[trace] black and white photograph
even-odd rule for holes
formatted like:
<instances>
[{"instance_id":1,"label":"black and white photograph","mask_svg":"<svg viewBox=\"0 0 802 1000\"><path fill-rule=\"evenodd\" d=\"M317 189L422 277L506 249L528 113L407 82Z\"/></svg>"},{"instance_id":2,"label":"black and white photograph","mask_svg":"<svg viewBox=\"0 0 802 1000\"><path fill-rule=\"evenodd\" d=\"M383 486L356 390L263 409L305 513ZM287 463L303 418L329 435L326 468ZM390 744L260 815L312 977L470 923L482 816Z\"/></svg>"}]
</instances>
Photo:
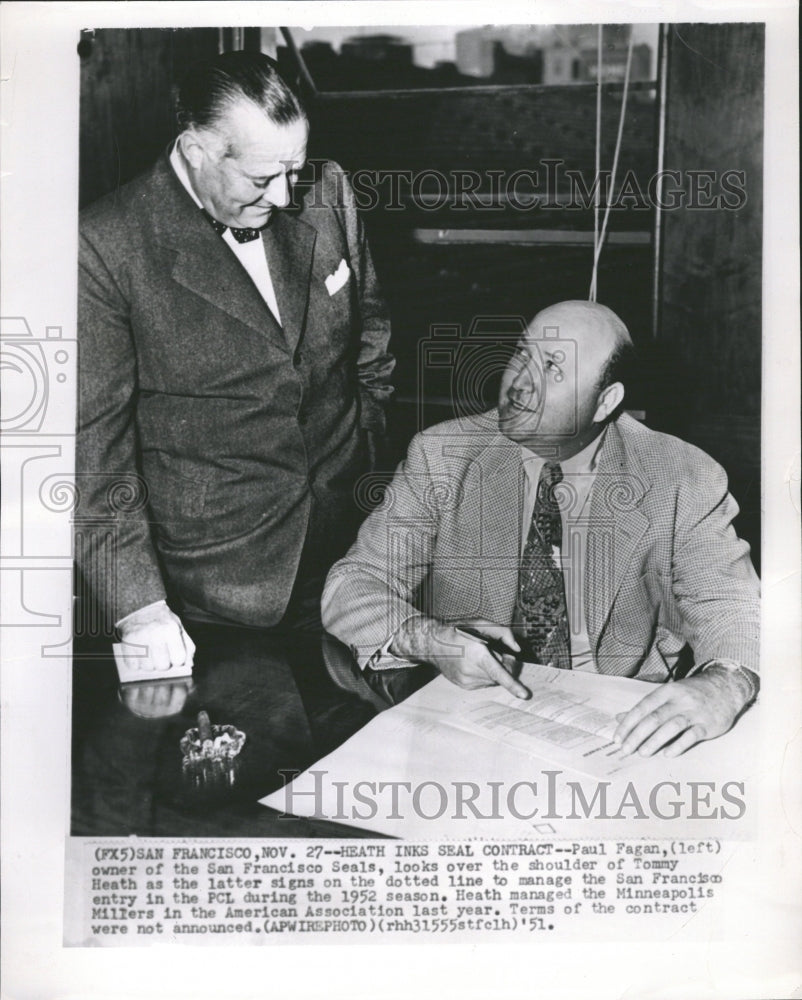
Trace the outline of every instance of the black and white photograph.
<instances>
[{"instance_id":1,"label":"black and white photograph","mask_svg":"<svg viewBox=\"0 0 802 1000\"><path fill-rule=\"evenodd\" d=\"M3 847L7 997L260 996L270 987L304 996L407 996L412 990L517 997L535 987L561 996L792 997L799 988L800 548L797 51L794 6L503 5L493 12L474 4L23 4L3 17L3 610Z\"/></svg>"}]
</instances>

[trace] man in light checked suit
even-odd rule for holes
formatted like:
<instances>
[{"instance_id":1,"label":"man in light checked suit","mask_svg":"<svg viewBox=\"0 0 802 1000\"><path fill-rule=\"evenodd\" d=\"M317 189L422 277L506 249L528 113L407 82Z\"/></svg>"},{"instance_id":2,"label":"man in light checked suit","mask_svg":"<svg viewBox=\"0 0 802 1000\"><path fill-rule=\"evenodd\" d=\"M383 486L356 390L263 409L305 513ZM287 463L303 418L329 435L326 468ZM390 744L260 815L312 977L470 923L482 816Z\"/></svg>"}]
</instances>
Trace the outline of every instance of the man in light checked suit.
<instances>
[{"instance_id":1,"label":"man in light checked suit","mask_svg":"<svg viewBox=\"0 0 802 1000\"><path fill-rule=\"evenodd\" d=\"M370 685L381 691L385 679L418 664L430 664L462 688L500 684L522 699L530 694L515 676L516 659L534 659L526 636L544 624L527 620L542 613L524 571L530 564L543 471L556 465L560 482L551 488L562 532L547 554L556 573L565 638L562 653L548 652L549 661L568 667L662 682L623 718L615 735L625 753L678 755L697 742L725 733L758 693L759 591L747 544L736 536L731 523L738 510L722 469L702 451L675 438L649 430L620 411L625 389L617 374L633 346L625 326L611 310L592 302L563 302L543 310L531 321L502 379L498 410L433 426L413 439L382 504L365 522L351 551L331 569L323 595L324 627L349 646ZM558 634L559 621L544 634Z\"/></svg>"}]
</instances>

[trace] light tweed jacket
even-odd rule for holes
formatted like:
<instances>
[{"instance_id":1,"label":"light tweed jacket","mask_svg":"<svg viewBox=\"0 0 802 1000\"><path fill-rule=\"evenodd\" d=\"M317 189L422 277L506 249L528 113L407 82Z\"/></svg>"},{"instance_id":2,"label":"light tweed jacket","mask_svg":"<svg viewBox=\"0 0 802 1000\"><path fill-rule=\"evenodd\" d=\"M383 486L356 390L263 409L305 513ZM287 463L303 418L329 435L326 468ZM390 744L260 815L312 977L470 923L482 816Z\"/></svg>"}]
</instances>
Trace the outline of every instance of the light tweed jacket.
<instances>
[{"instance_id":1,"label":"light tweed jacket","mask_svg":"<svg viewBox=\"0 0 802 1000\"><path fill-rule=\"evenodd\" d=\"M708 455L676 438L651 431L624 414L609 426L600 456L590 506L587 549L584 555L584 603L589 640L599 672L666 680L687 643L697 664L723 657L757 671L759 655L759 587L746 544L736 536L731 523L739 508L727 491L726 474ZM323 598L323 621L327 629L350 647L362 667L407 617L420 612L451 623L478 617L502 624L511 623L516 597L524 475L520 447L498 433L495 410L482 415L443 423L415 436L381 506L365 522L353 547L330 571Z\"/></svg>"}]
</instances>

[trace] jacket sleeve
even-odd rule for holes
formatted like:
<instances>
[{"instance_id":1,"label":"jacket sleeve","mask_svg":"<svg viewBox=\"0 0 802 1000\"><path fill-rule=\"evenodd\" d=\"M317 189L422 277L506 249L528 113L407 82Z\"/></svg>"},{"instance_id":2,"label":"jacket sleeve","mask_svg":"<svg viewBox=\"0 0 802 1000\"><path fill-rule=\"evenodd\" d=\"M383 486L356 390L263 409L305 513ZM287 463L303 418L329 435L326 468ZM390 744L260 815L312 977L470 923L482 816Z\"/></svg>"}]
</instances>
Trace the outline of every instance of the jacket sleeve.
<instances>
[{"instance_id":1,"label":"jacket sleeve","mask_svg":"<svg viewBox=\"0 0 802 1000\"><path fill-rule=\"evenodd\" d=\"M336 196L344 226L355 283L361 326L357 366L361 406L361 423L363 428L383 433L385 428L385 407L393 391L389 381L396 361L388 349L390 334L390 321L388 309L380 289L363 225L359 216L353 191L347 177L338 165L330 163L326 165L331 172L337 192Z\"/></svg>"},{"instance_id":2,"label":"jacket sleeve","mask_svg":"<svg viewBox=\"0 0 802 1000\"><path fill-rule=\"evenodd\" d=\"M759 670L760 617L759 582L749 556L749 545L736 535L732 523L739 510L736 502L728 492L726 474L715 462L710 462L693 477L680 485L677 504L672 573L672 587L682 620L685 637L692 647L696 664L702 664L714 659L731 660L755 672Z\"/></svg>"},{"instance_id":3,"label":"jacket sleeve","mask_svg":"<svg viewBox=\"0 0 802 1000\"><path fill-rule=\"evenodd\" d=\"M75 559L95 612L112 625L133 611L165 597L163 581L151 539L147 513L147 484L138 472L135 418L137 367L129 310L120 268L108 265L87 232L81 234L79 255L78 354L79 385L76 466Z\"/></svg>"},{"instance_id":4,"label":"jacket sleeve","mask_svg":"<svg viewBox=\"0 0 802 1000\"><path fill-rule=\"evenodd\" d=\"M429 572L438 531L437 491L432 488L432 480L423 445L423 435L417 435L410 444L406 460L399 466L380 506L365 520L354 543L346 556L333 566L328 576L322 600L322 619L325 628L349 647L362 669L373 654L382 648L405 620L421 612L416 605L417 591Z\"/></svg>"}]
</instances>

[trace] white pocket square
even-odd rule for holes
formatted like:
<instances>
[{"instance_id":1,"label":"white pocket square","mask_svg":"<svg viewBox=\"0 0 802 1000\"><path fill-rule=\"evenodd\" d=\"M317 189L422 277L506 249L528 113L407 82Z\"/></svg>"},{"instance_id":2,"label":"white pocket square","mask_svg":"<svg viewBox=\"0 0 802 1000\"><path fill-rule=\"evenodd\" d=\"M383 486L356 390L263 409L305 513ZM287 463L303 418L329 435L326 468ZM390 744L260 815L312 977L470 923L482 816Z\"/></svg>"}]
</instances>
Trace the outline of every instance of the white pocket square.
<instances>
[{"instance_id":1,"label":"white pocket square","mask_svg":"<svg viewBox=\"0 0 802 1000\"><path fill-rule=\"evenodd\" d=\"M336 271L325 278L325 283L329 296L333 296L338 291L347 283L351 272L344 258L342 259Z\"/></svg>"}]
</instances>

